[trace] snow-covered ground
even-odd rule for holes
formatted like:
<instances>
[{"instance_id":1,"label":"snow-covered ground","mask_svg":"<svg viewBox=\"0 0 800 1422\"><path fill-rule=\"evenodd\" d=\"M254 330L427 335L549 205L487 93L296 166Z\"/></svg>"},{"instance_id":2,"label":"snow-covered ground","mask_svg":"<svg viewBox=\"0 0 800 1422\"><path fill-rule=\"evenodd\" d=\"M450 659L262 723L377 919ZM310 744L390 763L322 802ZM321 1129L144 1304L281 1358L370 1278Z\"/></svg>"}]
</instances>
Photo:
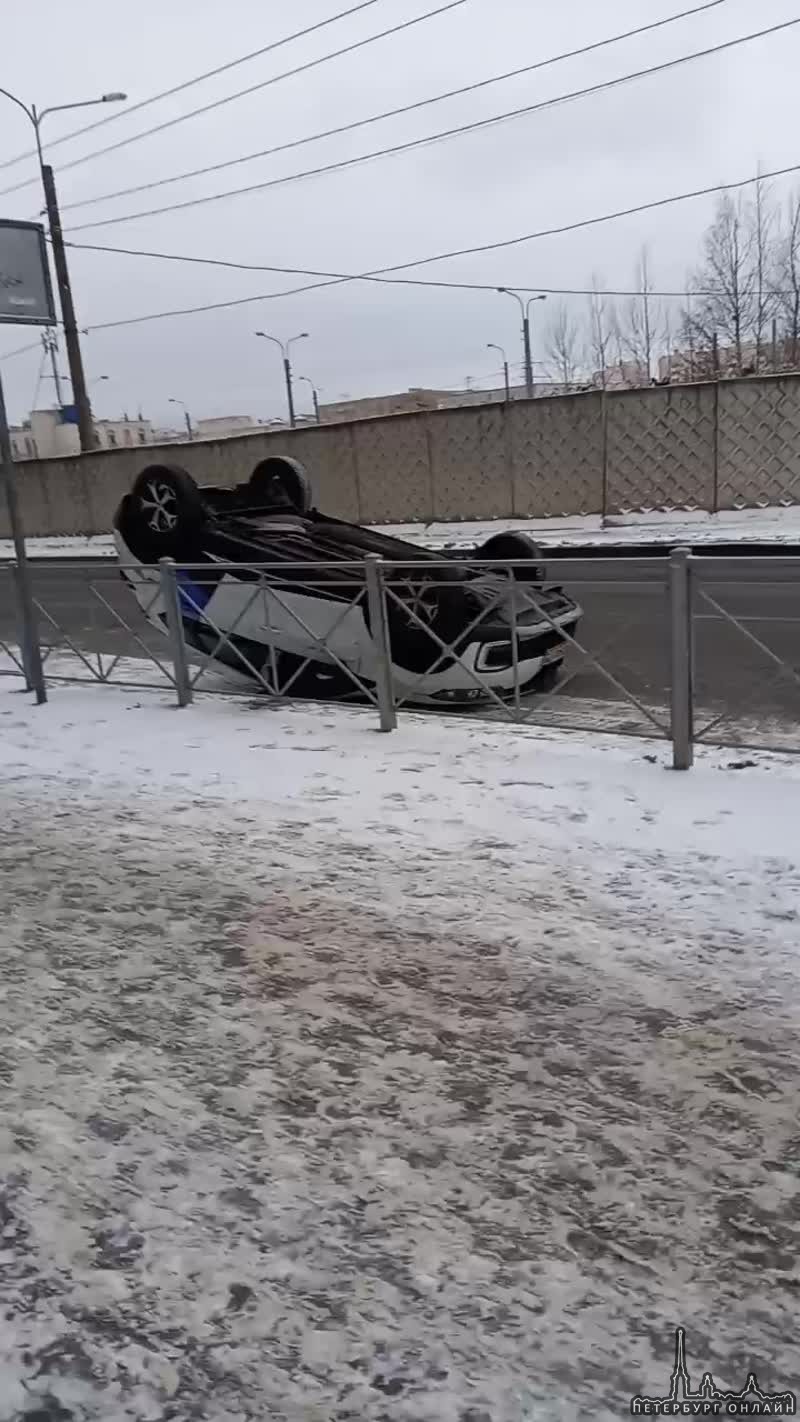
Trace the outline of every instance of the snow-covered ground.
<instances>
[{"instance_id":1,"label":"snow-covered ground","mask_svg":"<svg viewBox=\"0 0 800 1422\"><path fill-rule=\"evenodd\" d=\"M116 552L111 534L92 536L70 536L30 537L26 539L26 548L30 557L74 558L79 561L81 558L114 557ZM0 560L11 561L15 557L13 540L0 538Z\"/></svg>"},{"instance_id":2,"label":"snow-covered ground","mask_svg":"<svg viewBox=\"0 0 800 1422\"><path fill-rule=\"evenodd\" d=\"M738 1387L752 1364L763 1387L790 1387L798 1381L798 932L800 768L765 756L706 752L690 776L666 770L666 747L406 717L395 734L381 737L369 712L206 699L180 712L161 694L55 688L46 708L0 682L3 906L0 993L0 1418L66 1422L267 1422L536 1422L624 1416L635 1391L666 1392L676 1325L687 1327L690 1367Z\"/></svg>"},{"instance_id":3,"label":"snow-covered ground","mask_svg":"<svg viewBox=\"0 0 800 1422\"><path fill-rule=\"evenodd\" d=\"M684 541L695 544L720 541L759 540L781 543L800 542L800 507L741 510L712 515L704 512L630 514L606 518L604 526L601 516L537 519L507 519L386 525L379 530L433 549L469 548L484 541L493 534L510 529L529 532L544 546L589 545L593 546ZM28 549L32 557L83 557L114 556L115 550L111 536L53 537L28 539ZM13 559L13 544L8 540L0 540L0 561Z\"/></svg>"},{"instance_id":4,"label":"snow-covered ground","mask_svg":"<svg viewBox=\"0 0 800 1422\"><path fill-rule=\"evenodd\" d=\"M469 548L484 541L495 533L510 530L527 531L543 546L589 545L597 547L683 541L692 544L753 540L790 543L800 541L800 508L742 510L711 515L702 511L635 514L608 517L605 521L594 515L561 519L515 519L388 526L383 530L435 549Z\"/></svg>"},{"instance_id":5,"label":"snow-covered ground","mask_svg":"<svg viewBox=\"0 0 800 1422\"><path fill-rule=\"evenodd\" d=\"M490 702L459 712L459 716L507 725L514 723L592 733L594 737L611 733L638 736L669 735L669 706L648 696L638 700L638 705L618 692L601 698L575 694L568 681L563 688L547 695L534 693L522 698L519 713L510 702L504 708ZM173 692L173 672L166 645L156 652L158 660L82 651L64 646L44 646L44 666L47 685L80 684L102 690L108 686ZM703 702L695 698L694 723L697 739L748 749L800 753L800 726L794 711L748 711L746 703L725 716L722 705ZM205 665L195 685L196 693L261 696L262 692L248 676L214 662ZM20 647L0 641L0 678L12 677L22 685L22 663ZM430 710L424 713L425 719L452 722L455 713ZM404 720L413 713L404 705L398 709L398 718ZM200 665L190 659L195 673Z\"/></svg>"}]
</instances>

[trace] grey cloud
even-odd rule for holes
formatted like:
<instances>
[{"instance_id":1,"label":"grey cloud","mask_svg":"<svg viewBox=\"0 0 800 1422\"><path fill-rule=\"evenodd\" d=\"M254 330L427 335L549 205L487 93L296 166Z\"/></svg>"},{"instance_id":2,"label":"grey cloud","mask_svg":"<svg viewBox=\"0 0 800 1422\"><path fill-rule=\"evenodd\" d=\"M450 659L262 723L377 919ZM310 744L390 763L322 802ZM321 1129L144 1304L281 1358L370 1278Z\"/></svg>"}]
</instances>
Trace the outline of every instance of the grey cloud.
<instances>
[{"instance_id":1,"label":"grey cloud","mask_svg":"<svg viewBox=\"0 0 800 1422\"><path fill-rule=\"evenodd\" d=\"M795 162L793 104L800 33L788 34L590 99L349 172L186 211L100 229L85 240L291 265L354 270L507 236L754 171L757 162ZM523 0L475 0L427 25L70 171L58 165L99 144L410 16L428 7L427 0L384 0L370 11L172 100L51 152L63 203L211 162L427 95L672 12L680 0L618 0L601 8L592 0L548 7ZM251 332L259 325L282 335L309 329L298 364L332 398L480 376L497 365L485 342L498 339L516 360L517 324L512 302L489 295L355 285L225 311L92 334L86 341L87 369L112 377L96 392L100 409L142 406L157 419L176 418L167 396L183 397L199 415L243 411L263 416L282 412L281 372ZM295 22L297 15L249 0L142 1L129 9L123 45L103 0L82 0L80 28L56 0L41 5L17 14L14 32L4 42L3 82L28 99L56 103L118 85L138 98L264 42ZM743 0L730 0L709 13L611 50L337 139L137 198L65 214L65 227L83 220L231 187L364 151L592 83L792 16L789 0L769 0L756 11ZM612 285L629 282L640 243L649 242L657 280L678 283L691 263L712 205L704 201L520 248L436 265L423 275L464 280L583 285L595 269ZM221 301L294 284L292 279L74 252L71 261L80 319L83 325L169 307ZM18 418L31 404L39 359L35 352L2 368L12 413ZM1 99L0 156L13 155L29 142L24 126ZM29 216L39 203L36 186L0 201L2 216ZM302 13L308 22L334 11L338 0L307 0ZM0 354L24 343L27 333L2 329Z\"/></svg>"}]
</instances>

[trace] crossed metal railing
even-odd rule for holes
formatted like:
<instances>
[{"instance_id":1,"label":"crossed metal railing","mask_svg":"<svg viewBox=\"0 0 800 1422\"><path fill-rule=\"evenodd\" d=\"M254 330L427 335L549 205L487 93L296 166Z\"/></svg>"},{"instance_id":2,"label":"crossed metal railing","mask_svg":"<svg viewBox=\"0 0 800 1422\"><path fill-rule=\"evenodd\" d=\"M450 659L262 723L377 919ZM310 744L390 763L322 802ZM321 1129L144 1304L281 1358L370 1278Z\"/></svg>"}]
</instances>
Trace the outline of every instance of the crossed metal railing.
<instances>
[{"instance_id":1,"label":"crossed metal railing","mask_svg":"<svg viewBox=\"0 0 800 1422\"><path fill-rule=\"evenodd\" d=\"M791 638L800 624L800 558L698 558L681 549L664 558L544 559L533 584L528 564L446 560L385 563L378 557L332 563L160 565L146 568L73 564L48 573L36 569L32 580L46 680L168 688L183 707L199 692L240 693L246 686L278 698L305 696L351 700L376 709L382 730L394 729L399 711L427 706L514 722L624 731L672 739L674 766L688 769L695 744L769 744L800 751L800 695L799 672ZM18 677L26 671L18 645L14 568L0 565L0 673ZM719 693L730 667L717 656L723 634L734 638L734 657L763 668L750 687L739 674ZM768 616L758 608L730 606L745 590L771 590L792 605ZM509 661L487 670L474 653L500 624ZM531 682L529 642L543 637L561 671L548 681L543 664ZM449 594L465 587L465 576L475 595L454 626L438 615ZM595 604L610 597L617 600L602 629L591 626ZM642 666L653 645L665 650L664 673ZM763 709L773 682L779 685L766 738ZM711 668L711 686L698 697L697 682ZM787 645L777 650L769 632L774 623ZM583 623L569 616L575 601L584 608ZM752 700L756 722L741 728ZM316 599L316 616L309 615L307 598ZM559 597L565 586L574 602ZM447 689L454 674L459 690Z\"/></svg>"},{"instance_id":2,"label":"crossed metal railing","mask_svg":"<svg viewBox=\"0 0 800 1422\"><path fill-rule=\"evenodd\" d=\"M762 748L766 740L776 748L796 752L800 749L800 558L777 556L688 560L691 581L690 658L693 678L706 659L706 651L697 647L698 637L708 625L717 640L725 632L741 659L749 655L748 676L739 678L738 694L720 704L720 696L711 699L717 703L692 716L691 737L694 744L736 745L743 748ZM747 611L734 611L724 600L742 597L743 588L757 601L779 598L783 604L779 613L752 607ZM769 641L780 631L786 644L781 654ZM780 707L780 725L777 736L773 727L776 706ZM698 702L697 687L690 687L691 702Z\"/></svg>"},{"instance_id":3,"label":"crossed metal railing","mask_svg":"<svg viewBox=\"0 0 800 1422\"><path fill-rule=\"evenodd\" d=\"M224 652L231 653L236 665L271 695L287 698L315 659L314 652L324 654L352 685L354 691L374 705L378 704L375 689L350 668L331 646L334 635L348 615L362 606L370 595L367 581L350 596L345 595L352 585L352 579L327 579L324 587L342 596L339 611L323 637L313 630L307 619L288 603L286 594L274 576L270 578L264 569L236 567L237 572L256 577L251 590L242 601L236 616L226 630L219 627L205 600L180 583L181 572L191 574L193 587L199 589L218 586L218 577L208 578L208 564L174 569L167 560L162 565L161 589L166 603L171 635L174 642L178 626L188 612L190 620L200 619L216 638L213 647L199 653L199 662L194 670L189 670L187 657L186 687L191 694ZM271 618L272 604L277 604L312 650L288 671L283 671L277 655ZM263 599L266 659L258 665L235 639L256 605ZM310 581L294 579L292 584L293 591L312 595L317 590L312 577ZM360 563L352 566L363 576L365 567ZM342 565L319 565L315 568L329 567L337 572Z\"/></svg>"},{"instance_id":4,"label":"crossed metal railing","mask_svg":"<svg viewBox=\"0 0 800 1422\"><path fill-rule=\"evenodd\" d=\"M17 586L17 569L13 564L0 565L0 605L10 610L11 614L10 622L4 627L0 626L0 675L17 677L25 671L21 648L23 641L19 624L19 596Z\"/></svg>"},{"instance_id":5,"label":"crossed metal railing","mask_svg":"<svg viewBox=\"0 0 800 1422\"><path fill-rule=\"evenodd\" d=\"M644 703L629 686L625 685L579 638L564 627L548 607L546 595L518 581L516 575L522 565L509 564L500 566L506 584L454 640L447 642L436 634L414 610L407 610L416 625L423 629L438 647L440 653L436 660L398 700L398 706L410 703L421 685L448 657L467 645L467 640L491 612L505 605L509 610L510 649L514 674L512 700L502 699L473 668L464 662L464 669L484 694L488 695L507 719L517 721L535 720L544 704L563 692L588 664L615 689L624 701L633 705L661 736L669 737L669 726L652 708ZM526 609L532 611L563 640L564 645L578 654L579 659L568 674L548 690L537 689L537 700L523 705L519 673L519 640L523 630L519 618ZM387 596L398 605L403 606L390 578L385 584ZM615 628L613 635L606 640L608 646L619 638L619 629ZM632 588L633 579L624 580L625 587ZM660 580L666 588L666 580L663 573ZM651 568L650 584L654 581ZM563 570L569 575L570 567Z\"/></svg>"}]
</instances>

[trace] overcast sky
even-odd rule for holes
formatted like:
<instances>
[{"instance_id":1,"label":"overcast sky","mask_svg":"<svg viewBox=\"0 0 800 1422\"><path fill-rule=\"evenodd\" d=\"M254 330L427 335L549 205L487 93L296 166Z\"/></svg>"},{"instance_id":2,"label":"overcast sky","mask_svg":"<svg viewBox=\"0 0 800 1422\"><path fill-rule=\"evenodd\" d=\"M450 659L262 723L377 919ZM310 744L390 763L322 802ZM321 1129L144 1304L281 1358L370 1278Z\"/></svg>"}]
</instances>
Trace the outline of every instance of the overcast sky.
<instances>
[{"instance_id":1,"label":"overcast sky","mask_svg":"<svg viewBox=\"0 0 800 1422\"><path fill-rule=\"evenodd\" d=\"M412 152L245 196L78 233L79 225L281 176L543 100L794 18L790 0L731 0L659 31L354 132L133 197L68 209L69 204L295 139L533 62L676 12L701 0L590 0L472 0L414 27L70 170L69 160L432 9L445 0L379 0L361 13L51 150L67 234L80 241L283 266L354 272L502 239L686 190L800 162L796 115L800 27L588 98ZM238 413L266 419L285 413L279 351L252 334L258 327L283 338L309 331L293 353L296 373L313 378L324 401L426 386L498 384L498 359L486 342L505 344L512 363L520 360L517 304L493 292L423 289L360 283L87 334L83 354L98 416L141 410L158 423L178 423L169 396L186 401L194 417ZM111 23L108 0L37 0L36 6L15 6L15 25L4 33L0 85L43 107L119 89L140 100L346 8L347 0L301 0L293 7L243 0L140 0ZM578 232L420 269L419 276L514 286L585 286L595 272L610 286L631 286L638 250L647 242L659 286L681 286L712 212L713 199L702 199ZM70 261L79 325L86 327L166 309L279 292L302 279L74 250ZM34 351L1 366L11 417L20 420L33 401L40 361ZM0 217L32 218L41 206L32 160L0 172L0 188L30 177L32 185L0 198ZM31 135L23 115L0 96L0 162L28 149ZM98 115L98 110L45 119L45 144ZM0 357L37 333L0 326ZM536 356L544 357L542 327L552 306L537 305ZM52 380L42 381L37 406L53 403ZM307 385L298 391L301 408L311 399Z\"/></svg>"}]
</instances>

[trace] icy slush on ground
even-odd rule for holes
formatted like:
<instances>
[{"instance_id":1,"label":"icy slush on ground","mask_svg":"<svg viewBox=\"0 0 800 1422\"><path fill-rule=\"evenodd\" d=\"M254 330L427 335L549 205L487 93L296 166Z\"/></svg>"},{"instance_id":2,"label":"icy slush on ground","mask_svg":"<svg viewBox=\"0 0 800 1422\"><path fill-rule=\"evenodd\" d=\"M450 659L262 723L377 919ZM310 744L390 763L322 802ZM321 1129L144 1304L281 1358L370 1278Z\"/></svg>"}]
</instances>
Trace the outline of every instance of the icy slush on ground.
<instances>
[{"instance_id":1,"label":"icy slush on ground","mask_svg":"<svg viewBox=\"0 0 800 1422\"><path fill-rule=\"evenodd\" d=\"M668 772L666 747L407 716L392 737L376 734L370 712L203 701L181 712L147 692L53 689L49 706L36 710L19 691L0 690L3 903L0 997L0 1418L61 1422L256 1422L521 1422L625 1416L633 1393L666 1390L676 1325L685 1325L693 1367L737 1387L752 1364L764 1388L797 1387L798 1192L798 771L774 758L707 751L688 776Z\"/></svg>"}]
</instances>

